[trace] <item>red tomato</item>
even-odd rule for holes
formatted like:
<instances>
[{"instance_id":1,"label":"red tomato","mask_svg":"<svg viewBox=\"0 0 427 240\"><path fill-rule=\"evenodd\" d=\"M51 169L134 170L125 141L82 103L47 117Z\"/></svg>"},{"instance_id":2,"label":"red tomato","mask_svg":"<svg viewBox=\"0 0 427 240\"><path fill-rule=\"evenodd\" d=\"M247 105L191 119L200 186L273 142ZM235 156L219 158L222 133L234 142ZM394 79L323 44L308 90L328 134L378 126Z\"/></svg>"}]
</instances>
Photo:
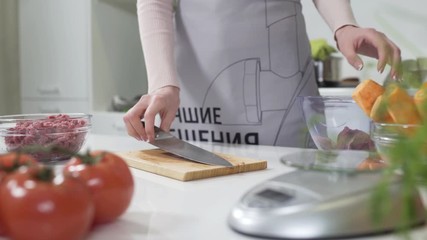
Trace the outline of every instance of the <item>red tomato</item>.
<instances>
[{"instance_id":1,"label":"red tomato","mask_svg":"<svg viewBox=\"0 0 427 240\"><path fill-rule=\"evenodd\" d=\"M134 184L133 177L125 161L120 157L111 153L103 151L93 151L87 156L73 157L66 165L63 170L65 175L71 175L79 179L85 183L92 192L95 205L95 211L94 224L104 223L109 222L114 220L124 213L130 204L134 190Z\"/></svg>"},{"instance_id":2,"label":"red tomato","mask_svg":"<svg viewBox=\"0 0 427 240\"><path fill-rule=\"evenodd\" d=\"M34 166L38 165L38 162L31 156L27 154L11 152L4 154L0 154L0 184L2 180L6 175L15 171L19 168L23 166ZM0 236L5 236L6 234L4 223L1 216L1 207L2 203L0 201Z\"/></svg>"},{"instance_id":3,"label":"red tomato","mask_svg":"<svg viewBox=\"0 0 427 240\"><path fill-rule=\"evenodd\" d=\"M0 154L0 172L8 172L6 173L12 172L18 169L19 167L24 166L31 166L38 165L38 164L37 160L30 155L22 153L12 152L4 154Z\"/></svg>"},{"instance_id":4,"label":"red tomato","mask_svg":"<svg viewBox=\"0 0 427 240\"><path fill-rule=\"evenodd\" d=\"M6 232L3 220L2 218L1 209L2 202L0 200L0 236L5 236L6 234ZM4 173L0 171L0 183L1 183L4 177L5 173Z\"/></svg>"},{"instance_id":5,"label":"red tomato","mask_svg":"<svg viewBox=\"0 0 427 240\"><path fill-rule=\"evenodd\" d=\"M37 168L21 168L14 173L7 175L0 185L0 192L1 212L8 234L12 239L19 240L24 240L28 239L37 240L59 239L66 240L82 239L86 235L90 228L93 220L94 208L91 194L86 186L74 178L60 175L54 177L52 169L45 167L39 167Z\"/></svg>"}]
</instances>

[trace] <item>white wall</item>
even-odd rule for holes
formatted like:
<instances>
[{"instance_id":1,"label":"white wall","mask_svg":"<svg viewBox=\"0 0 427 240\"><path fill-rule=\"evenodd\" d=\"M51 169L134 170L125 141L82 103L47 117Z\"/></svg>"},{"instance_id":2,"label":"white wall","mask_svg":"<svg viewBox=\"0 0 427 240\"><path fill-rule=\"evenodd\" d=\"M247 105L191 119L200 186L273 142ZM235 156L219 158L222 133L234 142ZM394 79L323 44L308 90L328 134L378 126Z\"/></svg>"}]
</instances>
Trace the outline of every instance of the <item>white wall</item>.
<instances>
[{"instance_id":1,"label":"white wall","mask_svg":"<svg viewBox=\"0 0 427 240\"><path fill-rule=\"evenodd\" d=\"M138 95L146 93L147 89L147 80L143 55L138 29L136 4L136 0L92 0L92 38L93 90L93 106L95 111L104 111L109 109L114 95L118 95L126 98L130 100Z\"/></svg>"},{"instance_id":2,"label":"white wall","mask_svg":"<svg viewBox=\"0 0 427 240\"><path fill-rule=\"evenodd\" d=\"M427 56L427 29L426 25L427 19L427 1L423 0L352 0L351 2L357 22L360 26L369 27L373 27L384 33L402 49L402 59L409 59L418 57ZM334 45L333 37L331 31L316 10L311 0L302 0L303 6L303 11L306 19L307 29L310 39L319 38L326 38L328 42ZM361 80L368 78L372 78L382 83L388 73L386 70L382 75L376 72L376 61L365 57L365 69L360 72L355 71L346 61L343 61L342 78L355 76L361 78Z\"/></svg>"}]
</instances>

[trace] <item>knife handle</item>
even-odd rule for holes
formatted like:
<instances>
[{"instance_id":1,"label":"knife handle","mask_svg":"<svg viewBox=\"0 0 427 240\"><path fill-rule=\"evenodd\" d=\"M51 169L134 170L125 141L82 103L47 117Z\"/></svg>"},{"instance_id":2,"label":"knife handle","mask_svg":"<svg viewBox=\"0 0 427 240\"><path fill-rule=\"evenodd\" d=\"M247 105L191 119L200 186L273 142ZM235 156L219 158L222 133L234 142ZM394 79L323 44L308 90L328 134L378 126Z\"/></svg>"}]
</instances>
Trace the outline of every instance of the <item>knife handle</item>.
<instances>
[{"instance_id":1,"label":"knife handle","mask_svg":"<svg viewBox=\"0 0 427 240\"><path fill-rule=\"evenodd\" d=\"M163 131L163 130L158 127L154 125L155 138L156 140L158 139L173 138L174 136L168 132ZM144 120L140 120L143 125L145 129L145 124Z\"/></svg>"}]
</instances>

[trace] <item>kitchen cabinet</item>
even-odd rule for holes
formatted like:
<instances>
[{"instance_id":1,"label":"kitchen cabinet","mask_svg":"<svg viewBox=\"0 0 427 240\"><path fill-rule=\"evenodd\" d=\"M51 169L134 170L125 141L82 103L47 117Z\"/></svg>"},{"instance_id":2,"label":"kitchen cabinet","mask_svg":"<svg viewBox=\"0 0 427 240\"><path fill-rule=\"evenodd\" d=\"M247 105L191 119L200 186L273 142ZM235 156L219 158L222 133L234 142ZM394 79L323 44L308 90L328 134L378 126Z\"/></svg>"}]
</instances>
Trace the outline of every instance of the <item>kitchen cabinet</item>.
<instances>
[{"instance_id":1,"label":"kitchen cabinet","mask_svg":"<svg viewBox=\"0 0 427 240\"><path fill-rule=\"evenodd\" d=\"M109 111L113 95L125 96L131 98L146 91L146 76L141 45L139 39L136 9L136 0L19 0L19 7L20 62L21 76L20 90L21 94L21 108L23 113L50 112L85 112L89 113Z\"/></svg>"},{"instance_id":2,"label":"kitchen cabinet","mask_svg":"<svg viewBox=\"0 0 427 240\"><path fill-rule=\"evenodd\" d=\"M124 121L123 122L123 117L124 113L112 112L97 112L93 114L92 119L92 127L91 132L94 134L103 134L123 136L128 136Z\"/></svg>"},{"instance_id":3,"label":"kitchen cabinet","mask_svg":"<svg viewBox=\"0 0 427 240\"><path fill-rule=\"evenodd\" d=\"M85 99L63 100L56 100L44 99L40 98L43 100L36 99L38 100L28 100L24 99L22 102L22 112L29 113L62 113L71 112L73 113L78 112L89 112L88 105L87 101ZM83 109L87 109L86 111Z\"/></svg>"},{"instance_id":4,"label":"kitchen cabinet","mask_svg":"<svg viewBox=\"0 0 427 240\"><path fill-rule=\"evenodd\" d=\"M20 103L19 88L19 77L18 52L18 4L16 0L1 0L0 3L0 87L0 115L14 114L20 112Z\"/></svg>"}]
</instances>

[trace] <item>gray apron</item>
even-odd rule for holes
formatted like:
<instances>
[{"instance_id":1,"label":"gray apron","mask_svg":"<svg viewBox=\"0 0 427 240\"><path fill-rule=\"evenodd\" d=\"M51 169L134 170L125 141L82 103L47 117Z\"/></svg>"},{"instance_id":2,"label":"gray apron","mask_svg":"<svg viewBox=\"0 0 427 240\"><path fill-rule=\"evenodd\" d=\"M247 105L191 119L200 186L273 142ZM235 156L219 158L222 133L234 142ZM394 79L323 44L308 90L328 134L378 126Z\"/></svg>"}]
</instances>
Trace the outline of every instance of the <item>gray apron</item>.
<instances>
[{"instance_id":1,"label":"gray apron","mask_svg":"<svg viewBox=\"0 0 427 240\"><path fill-rule=\"evenodd\" d=\"M176 40L176 56L178 75L181 86L181 103L171 130L173 134L184 140L244 144L274 145L296 147L306 147L309 140L297 95L319 95L314 75L308 39L300 0L182 0L177 2L175 16Z\"/></svg>"}]
</instances>

